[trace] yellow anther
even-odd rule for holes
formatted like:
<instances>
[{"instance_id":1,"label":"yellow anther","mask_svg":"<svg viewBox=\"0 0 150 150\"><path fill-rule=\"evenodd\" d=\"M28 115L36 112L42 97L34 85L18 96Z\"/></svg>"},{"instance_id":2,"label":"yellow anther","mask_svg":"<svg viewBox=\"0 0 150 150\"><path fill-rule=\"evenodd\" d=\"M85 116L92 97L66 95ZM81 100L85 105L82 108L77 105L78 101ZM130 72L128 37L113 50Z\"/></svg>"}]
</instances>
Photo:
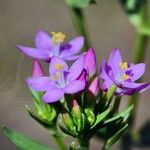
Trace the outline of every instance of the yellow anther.
<instances>
[{"instance_id":1,"label":"yellow anther","mask_svg":"<svg viewBox=\"0 0 150 150\"><path fill-rule=\"evenodd\" d=\"M64 42L64 40L66 36L61 32L56 32L58 33L55 32L51 32L52 36L52 43L54 44L58 44L56 43L62 42L60 43Z\"/></svg>"},{"instance_id":2,"label":"yellow anther","mask_svg":"<svg viewBox=\"0 0 150 150\"><path fill-rule=\"evenodd\" d=\"M124 70L128 68L128 66L127 62L124 62L120 63L121 70L122 68Z\"/></svg>"},{"instance_id":3,"label":"yellow anther","mask_svg":"<svg viewBox=\"0 0 150 150\"><path fill-rule=\"evenodd\" d=\"M51 75L50 78L50 80L55 81L56 79L54 75Z\"/></svg>"},{"instance_id":4,"label":"yellow anther","mask_svg":"<svg viewBox=\"0 0 150 150\"><path fill-rule=\"evenodd\" d=\"M60 70L64 69L64 66L60 64L55 64L54 67L56 70Z\"/></svg>"},{"instance_id":5,"label":"yellow anther","mask_svg":"<svg viewBox=\"0 0 150 150\"><path fill-rule=\"evenodd\" d=\"M59 79L61 77L61 73L60 72L56 72L56 78Z\"/></svg>"},{"instance_id":6,"label":"yellow anther","mask_svg":"<svg viewBox=\"0 0 150 150\"><path fill-rule=\"evenodd\" d=\"M123 74L122 77L123 80L128 80L129 79L129 75L125 74Z\"/></svg>"}]
</instances>

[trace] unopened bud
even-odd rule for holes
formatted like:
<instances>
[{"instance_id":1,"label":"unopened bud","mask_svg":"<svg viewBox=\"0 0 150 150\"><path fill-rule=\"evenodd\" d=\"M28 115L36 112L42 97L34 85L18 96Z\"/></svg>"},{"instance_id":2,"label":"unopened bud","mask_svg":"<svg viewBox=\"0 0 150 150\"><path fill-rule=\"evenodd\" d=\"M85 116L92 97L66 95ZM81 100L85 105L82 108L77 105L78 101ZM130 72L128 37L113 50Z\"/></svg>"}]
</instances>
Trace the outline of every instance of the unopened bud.
<instances>
[{"instance_id":1,"label":"unopened bud","mask_svg":"<svg viewBox=\"0 0 150 150\"><path fill-rule=\"evenodd\" d=\"M64 124L69 131L70 132L73 134L75 133L76 135L76 128L71 117L67 111L65 110L62 115L63 120Z\"/></svg>"},{"instance_id":2,"label":"unopened bud","mask_svg":"<svg viewBox=\"0 0 150 150\"><path fill-rule=\"evenodd\" d=\"M44 76L44 71L40 63L38 62L40 61L34 60L33 63L32 73L32 77L39 77Z\"/></svg>"},{"instance_id":3,"label":"unopened bud","mask_svg":"<svg viewBox=\"0 0 150 150\"><path fill-rule=\"evenodd\" d=\"M88 89L89 93L95 96L98 94L99 90L99 77L98 76L94 78L90 85Z\"/></svg>"}]
</instances>

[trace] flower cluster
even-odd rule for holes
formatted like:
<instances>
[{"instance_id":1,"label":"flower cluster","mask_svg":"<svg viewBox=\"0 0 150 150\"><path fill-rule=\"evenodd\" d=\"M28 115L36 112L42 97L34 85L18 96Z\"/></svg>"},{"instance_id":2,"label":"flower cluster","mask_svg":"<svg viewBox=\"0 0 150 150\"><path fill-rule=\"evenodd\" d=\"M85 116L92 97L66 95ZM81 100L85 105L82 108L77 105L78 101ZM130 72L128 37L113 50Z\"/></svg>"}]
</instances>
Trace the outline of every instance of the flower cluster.
<instances>
[{"instance_id":1,"label":"flower cluster","mask_svg":"<svg viewBox=\"0 0 150 150\"><path fill-rule=\"evenodd\" d=\"M133 108L133 104L124 110L124 112L119 112L118 102L122 95L132 95L135 93L144 91L150 87L150 83L136 83L135 81L139 79L145 72L145 64L143 63L137 64L129 63L122 61L121 55L118 49L113 50L110 55L108 61L103 60L98 76L96 73L96 58L94 50L90 48L85 52L81 53L84 43L84 38L81 36L77 37L70 41L64 44L65 36L63 33L59 32L58 33L52 32L52 36L48 36L45 32L41 31L36 34L35 42L36 48L32 48L19 45L16 46L26 55L34 59L33 66L32 76L26 79L26 82L30 89L34 100L35 114L28 108L30 116L47 128L51 129L53 136L57 134L56 129L58 125L64 133L76 138L82 143L89 140L97 131L101 132L102 138L108 139L110 142L109 138L113 141L112 144L124 133L128 125L128 119ZM42 60L48 63L49 71L47 76L38 60ZM59 114L61 114L61 123L56 124ZM110 128L110 123L114 128ZM115 101L113 104L113 96ZM103 130L105 130L105 134L103 134ZM115 139L111 138L115 135Z\"/></svg>"},{"instance_id":2,"label":"flower cluster","mask_svg":"<svg viewBox=\"0 0 150 150\"><path fill-rule=\"evenodd\" d=\"M108 62L104 60L100 69L100 75L95 78L91 84L91 86L87 87L89 83L87 79L92 79L95 74L96 70L96 60L94 52L91 47L87 52L83 53L77 55L81 50L84 44L84 37L80 36L75 38L68 42L64 44L63 43L65 39L65 35L59 31L58 33L52 32L52 36L48 36L45 32L41 31L36 34L35 41L36 48L32 48L19 45L17 46L23 53L32 58L37 59L43 60L49 63L49 75L45 76L42 73L40 77L34 76L26 80L27 84L35 90L45 92L43 98L44 102L49 103L55 102L61 100L65 94L73 94L78 93L83 90L88 88L88 92L89 91L96 95L100 89L101 90L106 92L114 85L118 87L115 93L121 95L125 94L130 95L134 94L136 92L141 92L145 90L150 87L150 83L137 83L133 82L138 79L144 74L145 70L145 63L135 64L123 62L119 51L118 49L113 50L109 57ZM69 68L65 60L75 60ZM99 84L99 80L103 81ZM38 68L37 71L38 71L42 68Z\"/></svg>"}]
</instances>

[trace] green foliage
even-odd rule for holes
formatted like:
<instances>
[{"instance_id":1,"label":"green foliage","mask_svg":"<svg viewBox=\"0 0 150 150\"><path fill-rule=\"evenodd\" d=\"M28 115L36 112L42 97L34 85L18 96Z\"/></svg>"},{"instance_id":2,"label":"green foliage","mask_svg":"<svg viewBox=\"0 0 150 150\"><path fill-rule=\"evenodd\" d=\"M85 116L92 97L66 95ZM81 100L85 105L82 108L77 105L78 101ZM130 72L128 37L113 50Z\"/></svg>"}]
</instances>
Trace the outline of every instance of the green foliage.
<instances>
[{"instance_id":1,"label":"green foliage","mask_svg":"<svg viewBox=\"0 0 150 150\"><path fill-rule=\"evenodd\" d=\"M66 2L69 6L77 8L82 8L80 9L85 8L90 4L91 0L66 0Z\"/></svg>"},{"instance_id":2,"label":"green foliage","mask_svg":"<svg viewBox=\"0 0 150 150\"><path fill-rule=\"evenodd\" d=\"M30 138L29 138L18 132L16 132L6 127L4 127L3 130L4 133L11 142L16 145L16 147L20 149L21 150L51 150L53 149L36 141Z\"/></svg>"},{"instance_id":3,"label":"green foliage","mask_svg":"<svg viewBox=\"0 0 150 150\"><path fill-rule=\"evenodd\" d=\"M133 108L133 105L130 106L125 110L124 111L119 113L115 115L111 118L105 121L105 125L107 123L110 123L117 120L121 118L125 121L129 115Z\"/></svg>"},{"instance_id":4,"label":"green foliage","mask_svg":"<svg viewBox=\"0 0 150 150\"><path fill-rule=\"evenodd\" d=\"M91 127L93 128L98 124L104 119L106 118L104 117L108 117L106 116L110 113L111 109L112 108L108 108L107 110L102 113L97 115L96 120L93 126Z\"/></svg>"},{"instance_id":5,"label":"green foliage","mask_svg":"<svg viewBox=\"0 0 150 150\"><path fill-rule=\"evenodd\" d=\"M30 116L40 124L46 128L50 128L54 125L53 124L52 122L48 122L48 121L41 118L38 117L40 116L37 116L34 112L33 113L27 105L26 108Z\"/></svg>"},{"instance_id":6,"label":"green foliage","mask_svg":"<svg viewBox=\"0 0 150 150\"><path fill-rule=\"evenodd\" d=\"M109 150L112 145L124 134L128 126L126 123L125 125L114 134L109 138L107 139L104 145L104 148L102 149Z\"/></svg>"}]
</instances>

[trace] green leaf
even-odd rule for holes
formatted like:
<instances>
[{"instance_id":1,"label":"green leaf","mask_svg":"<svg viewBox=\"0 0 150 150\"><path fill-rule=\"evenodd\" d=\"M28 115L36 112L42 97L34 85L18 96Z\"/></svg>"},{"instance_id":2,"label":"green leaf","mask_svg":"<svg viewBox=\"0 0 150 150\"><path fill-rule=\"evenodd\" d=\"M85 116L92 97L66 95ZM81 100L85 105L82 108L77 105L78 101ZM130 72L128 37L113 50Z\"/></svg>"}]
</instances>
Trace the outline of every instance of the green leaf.
<instances>
[{"instance_id":1,"label":"green leaf","mask_svg":"<svg viewBox=\"0 0 150 150\"><path fill-rule=\"evenodd\" d=\"M112 108L108 108L107 110L102 113L97 115L96 118L96 120L92 127L93 128L98 124L110 113L111 109Z\"/></svg>"},{"instance_id":2,"label":"green leaf","mask_svg":"<svg viewBox=\"0 0 150 150\"><path fill-rule=\"evenodd\" d=\"M106 104L109 104L110 103L115 92L117 88L117 86L116 85L112 85L112 86L107 92L106 94L105 92L104 99L106 100Z\"/></svg>"},{"instance_id":3,"label":"green leaf","mask_svg":"<svg viewBox=\"0 0 150 150\"><path fill-rule=\"evenodd\" d=\"M26 108L30 116L43 126L46 128L50 128L54 125L52 123L45 120L39 118L36 114L32 112L28 106L26 104Z\"/></svg>"},{"instance_id":4,"label":"green leaf","mask_svg":"<svg viewBox=\"0 0 150 150\"><path fill-rule=\"evenodd\" d=\"M82 8L80 9L85 8L90 4L91 0L66 0L66 2L69 6L77 8Z\"/></svg>"},{"instance_id":5,"label":"green leaf","mask_svg":"<svg viewBox=\"0 0 150 150\"><path fill-rule=\"evenodd\" d=\"M108 123L118 120L120 118L124 118L125 117L126 119L126 115L127 117L133 108L133 105L132 105L130 106L124 111L119 113L113 117L109 119L104 122L105 124Z\"/></svg>"},{"instance_id":6,"label":"green leaf","mask_svg":"<svg viewBox=\"0 0 150 150\"><path fill-rule=\"evenodd\" d=\"M128 126L128 124L125 125L125 126L118 131L116 132L118 133L116 133L107 140L106 141L104 145L103 149L108 150L109 150L112 145L123 135Z\"/></svg>"},{"instance_id":7,"label":"green leaf","mask_svg":"<svg viewBox=\"0 0 150 150\"><path fill-rule=\"evenodd\" d=\"M11 142L17 146L17 148L19 148L21 150L52 150L52 148L49 148L49 147L38 142L30 138L29 138L18 132L16 132L6 127L4 127L3 130L4 133Z\"/></svg>"}]
</instances>

